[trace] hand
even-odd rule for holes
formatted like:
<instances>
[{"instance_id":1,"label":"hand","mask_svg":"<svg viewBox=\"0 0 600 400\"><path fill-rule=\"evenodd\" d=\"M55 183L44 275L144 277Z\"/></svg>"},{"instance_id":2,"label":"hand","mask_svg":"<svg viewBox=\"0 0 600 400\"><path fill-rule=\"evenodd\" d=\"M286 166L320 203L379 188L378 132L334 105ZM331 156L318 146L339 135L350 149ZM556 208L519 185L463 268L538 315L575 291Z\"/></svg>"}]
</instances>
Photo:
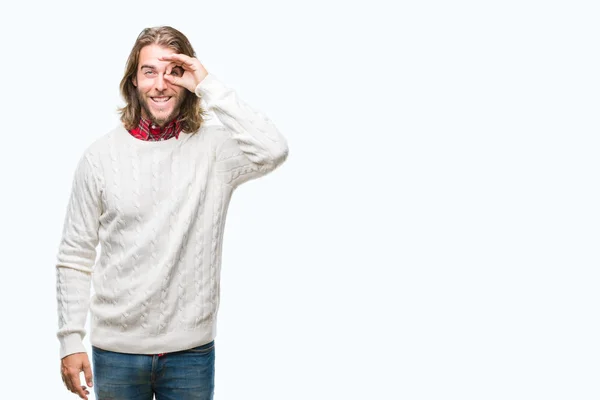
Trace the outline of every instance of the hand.
<instances>
[{"instance_id":1,"label":"hand","mask_svg":"<svg viewBox=\"0 0 600 400\"><path fill-rule=\"evenodd\" d=\"M75 353L65 357L61 361L61 373L63 381L68 390L76 394L78 394L81 399L88 399L89 392L86 387L80 384L80 372L83 371L85 376L86 382L89 388L93 386L91 365L90 364L87 353Z\"/></svg>"},{"instance_id":2,"label":"hand","mask_svg":"<svg viewBox=\"0 0 600 400\"><path fill-rule=\"evenodd\" d=\"M194 92L198 84L208 75L207 71L198 59L182 54L172 54L166 56L160 57L159 60L172 62L167 68L164 79L171 83L185 88L191 92ZM179 67L183 69L183 73L178 76L171 73L175 67Z\"/></svg>"}]
</instances>

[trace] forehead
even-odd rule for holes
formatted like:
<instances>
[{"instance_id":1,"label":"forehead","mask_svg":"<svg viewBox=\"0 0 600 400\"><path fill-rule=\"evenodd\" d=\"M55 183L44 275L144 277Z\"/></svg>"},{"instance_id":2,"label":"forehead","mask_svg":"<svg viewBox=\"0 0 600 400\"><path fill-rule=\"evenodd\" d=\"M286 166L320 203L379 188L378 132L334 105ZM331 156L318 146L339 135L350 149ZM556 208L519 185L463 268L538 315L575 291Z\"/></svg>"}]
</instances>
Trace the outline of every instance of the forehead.
<instances>
[{"instance_id":1,"label":"forehead","mask_svg":"<svg viewBox=\"0 0 600 400\"><path fill-rule=\"evenodd\" d=\"M143 47L140 52L139 57L138 63L138 67L141 67L143 65L151 65L157 67L169 65L170 61L159 61L159 57L176 53L176 51L170 48L161 46L160 45L152 44Z\"/></svg>"}]
</instances>

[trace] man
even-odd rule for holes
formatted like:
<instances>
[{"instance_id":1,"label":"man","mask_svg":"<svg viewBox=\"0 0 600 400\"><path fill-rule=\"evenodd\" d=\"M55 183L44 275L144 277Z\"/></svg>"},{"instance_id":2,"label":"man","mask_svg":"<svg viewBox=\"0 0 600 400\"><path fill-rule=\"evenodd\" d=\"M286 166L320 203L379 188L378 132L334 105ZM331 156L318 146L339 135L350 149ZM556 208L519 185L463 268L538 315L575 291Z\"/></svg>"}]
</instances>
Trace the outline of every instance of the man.
<instances>
[{"instance_id":1,"label":"man","mask_svg":"<svg viewBox=\"0 0 600 400\"><path fill-rule=\"evenodd\" d=\"M143 29L132 49L121 84L121 92L127 104L120 110L122 124L98 139L85 150L77 166L57 257L57 294L62 378L67 388L85 400L93 385L97 399L160 400L212 399L214 390L214 342L219 301L222 239L227 209L232 193L240 184L268 173L285 161L288 151L287 142L270 120L239 99L235 92L225 86L201 64L187 38L171 26ZM91 314L90 337L94 375L82 341L86 333L84 327L89 310ZM201 97L223 124L209 126L204 123L205 112L200 103ZM98 242L102 245L99 260L95 262ZM80 372L85 374L86 386L80 383Z\"/></svg>"}]
</instances>

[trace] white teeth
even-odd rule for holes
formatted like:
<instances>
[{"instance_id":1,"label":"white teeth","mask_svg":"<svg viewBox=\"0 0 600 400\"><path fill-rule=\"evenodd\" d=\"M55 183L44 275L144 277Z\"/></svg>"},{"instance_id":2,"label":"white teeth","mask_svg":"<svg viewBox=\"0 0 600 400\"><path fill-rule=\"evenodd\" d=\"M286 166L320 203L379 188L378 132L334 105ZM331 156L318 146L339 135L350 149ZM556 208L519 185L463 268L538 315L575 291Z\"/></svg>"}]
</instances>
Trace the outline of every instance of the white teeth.
<instances>
[{"instance_id":1,"label":"white teeth","mask_svg":"<svg viewBox=\"0 0 600 400\"><path fill-rule=\"evenodd\" d=\"M156 102L165 102L169 100L171 98L167 97L153 97L152 100Z\"/></svg>"}]
</instances>

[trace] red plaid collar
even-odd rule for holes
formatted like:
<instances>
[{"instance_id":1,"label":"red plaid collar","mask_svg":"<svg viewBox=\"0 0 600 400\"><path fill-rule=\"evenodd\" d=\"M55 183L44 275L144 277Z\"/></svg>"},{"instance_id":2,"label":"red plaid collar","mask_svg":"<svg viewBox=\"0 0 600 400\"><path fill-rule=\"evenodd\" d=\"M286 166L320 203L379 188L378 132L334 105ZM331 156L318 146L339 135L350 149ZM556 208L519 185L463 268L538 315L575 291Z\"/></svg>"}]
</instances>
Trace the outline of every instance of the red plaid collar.
<instances>
[{"instance_id":1,"label":"red plaid collar","mask_svg":"<svg viewBox=\"0 0 600 400\"><path fill-rule=\"evenodd\" d=\"M141 140L152 141L168 140L174 137L178 140L179 134L182 130L181 121L177 118L176 118L162 128L154 125L151 121L142 117L137 127L129 131L133 136Z\"/></svg>"}]
</instances>

